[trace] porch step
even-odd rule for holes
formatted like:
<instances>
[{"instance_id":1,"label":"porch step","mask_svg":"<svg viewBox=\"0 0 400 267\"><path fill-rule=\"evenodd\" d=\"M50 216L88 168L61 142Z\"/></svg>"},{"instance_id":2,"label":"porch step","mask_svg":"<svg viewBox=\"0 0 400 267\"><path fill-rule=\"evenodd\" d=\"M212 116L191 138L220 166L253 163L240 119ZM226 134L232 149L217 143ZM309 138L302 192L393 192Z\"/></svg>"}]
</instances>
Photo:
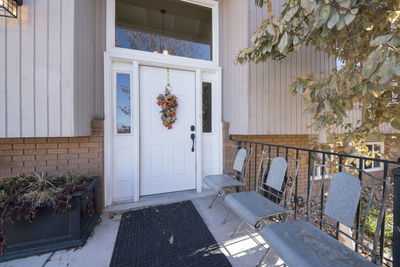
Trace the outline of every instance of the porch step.
<instances>
[{"instance_id":1,"label":"porch step","mask_svg":"<svg viewBox=\"0 0 400 267\"><path fill-rule=\"evenodd\" d=\"M195 190L182 191L178 192L166 193L147 196L141 197L138 202L132 202L118 203L114 205L109 206L104 209L104 212L117 212L129 210L134 210L152 206L155 206L190 200L207 197L216 193L209 189L207 189L200 193Z\"/></svg>"}]
</instances>

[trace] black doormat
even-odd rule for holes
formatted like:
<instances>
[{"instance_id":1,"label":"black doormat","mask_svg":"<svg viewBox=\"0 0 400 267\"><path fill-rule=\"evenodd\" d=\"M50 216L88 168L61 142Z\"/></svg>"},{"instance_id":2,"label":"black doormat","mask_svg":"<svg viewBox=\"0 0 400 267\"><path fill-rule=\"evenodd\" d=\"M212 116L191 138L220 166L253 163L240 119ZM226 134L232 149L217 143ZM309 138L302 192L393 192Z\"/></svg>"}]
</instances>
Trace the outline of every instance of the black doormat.
<instances>
[{"instance_id":1,"label":"black doormat","mask_svg":"<svg viewBox=\"0 0 400 267\"><path fill-rule=\"evenodd\" d=\"M231 265L226 256L219 251L219 246L194 206L190 201L177 203L134 211L123 213L110 265L111 267L122 266L215 266L221 267Z\"/></svg>"}]
</instances>

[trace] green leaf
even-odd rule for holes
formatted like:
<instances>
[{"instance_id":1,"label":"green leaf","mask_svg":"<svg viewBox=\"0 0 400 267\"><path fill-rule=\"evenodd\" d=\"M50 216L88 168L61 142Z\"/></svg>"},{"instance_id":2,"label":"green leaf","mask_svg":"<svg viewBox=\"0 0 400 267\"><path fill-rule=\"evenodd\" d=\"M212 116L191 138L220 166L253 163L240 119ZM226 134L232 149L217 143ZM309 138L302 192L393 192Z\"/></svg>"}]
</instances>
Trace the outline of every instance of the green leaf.
<instances>
[{"instance_id":1,"label":"green leaf","mask_svg":"<svg viewBox=\"0 0 400 267\"><path fill-rule=\"evenodd\" d=\"M377 37L373 40L370 42L370 46L377 46L387 42L388 41L393 37L393 34L388 34L386 35L382 35Z\"/></svg>"},{"instance_id":2,"label":"green leaf","mask_svg":"<svg viewBox=\"0 0 400 267\"><path fill-rule=\"evenodd\" d=\"M260 7L262 7L264 4L264 0L255 0L255 4Z\"/></svg>"},{"instance_id":3,"label":"green leaf","mask_svg":"<svg viewBox=\"0 0 400 267\"><path fill-rule=\"evenodd\" d=\"M346 100L345 106L347 110L351 110L353 108L353 104L349 99L347 102Z\"/></svg>"},{"instance_id":4,"label":"green leaf","mask_svg":"<svg viewBox=\"0 0 400 267\"><path fill-rule=\"evenodd\" d=\"M282 19L282 22L286 22L290 20L297 11L298 10L298 6L296 6L294 7L287 12Z\"/></svg>"},{"instance_id":5,"label":"green leaf","mask_svg":"<svg viewBox=\"0 0 400 267\"><path fill-rule=\"evenodd\" d=\"M251 43L255 43L256 39L258 38L257 34L254 33L251 37L250 39Z\"/></svg>"},{"instance_id":6,"label":"green leaf","mask_svg":"<svg viewBox=\"0 0 400 267\"><path fill-rule=\"evenodd\" d=\"M298 43L299 45L299 38L296 36L294 36L293 40L293 44L295 47Z\"/></svg>"},{"instance_id":7,"label":"green leaf","mask_svg":"<svg viewBox=\"0 0 400 267\"><path fill-rule=\"evenodd\" d=\"M379 82L379 84L383 84L387 82L391 79L393 75L396 62L395 61L392 57L391 59L385 61L382 65L380 69L380 75L379 75L381 78Z\"/></svg>"},{"instance_id":8,"label":"green leaf","mask_svg":"<svg viewBox=\"0 0 400 267\"><path fill-rule=\"evenodd\" d=\"M266 29L269 34L274 36L276 32L275 29L275 27L270 24L269 24Z\"/></svg>"},{"instance_id":9,"label":"green leaf","mask_svg":"<svg viewBox=\"0 0 400 267\"><path fill-rule=\"evenodd\" d=\"M367 61L363 67L362 72L362 73L365 78L369 78L375 71L377 67L377 65L376 60L372 59L371 59Z\"/></svg>"},{"instance_id":10,"label":"green leaf","mask_svg":"<svg viewBox=\"0 0 400 267\"><path fill-rule=\"evenodd\" d=\"M323 102L320 102L317 107L316 112L316 114L319 114L322 110L323 112L323 110L325 106Z\"/></svg>"},{"instance_id":11,"label":"green leaf","mask_svg":"<svg viewBox=\"0 0 400 267\"><path fill-rule=\"evenodd\" d=\"M337 88L337 77L335 74L331 79L329 85L329 87L336 90Z\"/></svg>"},{"instance_id":12,"label":"green leaf","mask_svg":"<svg viewBox=\"0 0 400 267\"><path fill-rule=\"evenodd\" d=\"M341 7L348 9L349 9L351 4L351 0L337 0L337 1Z\"/></svg>"},{"instance_id":13,"label":"green leaf","mask_svg":"<svg viewBox=\"0 0 400 267\"><path fill-rule=\"evenodd\" d=\"M350 13L347 13L344 18L346 26L347 25L348 25L354 20L356 16Z\"/></svg>"},{"instance_id":14,"label":"green leaf","mask_svg":"<svg viewBox=\"0 0 400 267\"><path fill-rule=\"evenodd\" d=\"M351 79L350 83L350 87L354 87L358 84L358 80L356 76L355 76Z\"/></svg>"},{"instance_id":15,"label":"green leaf","mask_svg":"<svg viewBox=\"0 0 400 267\"><path fill-rule=\"evenodd\" d=\"M346 116L346 114L343 106L337 102L333 102L333 105L338 114L343 115L341 116Z\"/></svg>"},{"instance_id":16,"label":"green leaf","mask_svg":"<svg viewBox=\"0 0 400 267\"><path fill-rule=\"evenodd\" d=\"M330 15L331 7L328 5L326 5L321 9L320 14L320 15L323 21L327 21Z\"/></svg>"},{"instance_id":17,"label":"green leaf","mask_svg":"<svg viewBox=\"0 0 400 267\"><path fill-rule=\"evenodd\" d=\"M400 76L400 62L398 63L397 64L394 69L394 71L395 75Z\"/></svg>"},{"instance_id":18,"label":"green leaf","mask_svg":"<svg viewBox=\"0 0 400 267\"><path fill-rule=\"evenodd\" d=\"M396 119L391 122L391 126L396 129L399 130L400 130L400 118L398 118Z\"/></svg>"},{"instance_id":19,"label":"green leaf","mask_svg":"<svg viewBox=\"0 0 400 267\"><path fill-rule=\"evenodd\" d=\"M279 52L282 53L283 53L286 48L286 47L288 43L288 36L287 32L285 32L282 37L279 43L278 48Z\"/></svg>"},{"instance_id":20,"label":"green leaf","mask_svg":"<svg viewBox=\"0 0 400 267\"><path fill-rule=\"evenodd\" d=\"M307 11L308 12L310 12L310 9L309 0L301 0L301 7Z\"/></svg>"},{"instance_id":21,"label":"green leaf","mask_svg":"<svg viewBox=\"0 0 400 267\"><path fill-rule=\"evenodd\" d=\"M339 19L339 15L335 10L335 12L331 17L328 22L327 26L330 30L331 29L338 23Z\"/></svg>"},{"instance_id":22,"label":"green leaf","mask_svg":"<svg viewBox=\"0 0 400 267\"><path fill-rule=\"evenodd\" d=\"M337 30L341 30L343 29L345 25L345 21L343 16L341 17L340 17L338 22L336 26Z\"/></svg>"},{"instance_id":23,"label":"green leaf","mask_svg":"<svg viewBox=\"0 0 400 267\"><path fill-rule=\"evenodd\" d=\"M359 9L358 8L354 8L350 10L350 13L354 15L356 15L358 13Z\"/></svg>"},{"instance_id":24,"label":"green leaf","mask_svg":"<svg viewBox=\"0 0 400 267\"><path fill-rule=\"evenodd\" d=\"M400 47L400 35L396 35L390 40L389 45L396 47Z\"/></svg>"}]
</instances>

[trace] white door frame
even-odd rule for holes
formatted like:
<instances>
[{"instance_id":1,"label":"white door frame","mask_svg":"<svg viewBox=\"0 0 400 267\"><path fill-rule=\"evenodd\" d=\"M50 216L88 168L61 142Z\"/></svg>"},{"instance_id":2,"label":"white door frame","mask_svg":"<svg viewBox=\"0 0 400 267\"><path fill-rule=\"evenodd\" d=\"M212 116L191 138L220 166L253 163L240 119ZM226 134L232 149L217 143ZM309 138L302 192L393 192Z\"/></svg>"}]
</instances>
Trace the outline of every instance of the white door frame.
<instances>
[{"instance_id":1,"label":"white door frame","mask_svg":"<svg viewBox=\"0 0 400 267\"><path fill-rule=\"evenodd\" d=\"M219 106L213 115L213 119L218 122L215 133L219 138L217 153L221 159L222 155L222 133L221 114L221 71L220 67L206 68L199 68L194 65L178 64L171 59L168 65L162 61L150 61L139 59L132 58L111 52L105 52L104 60L105 64L104 73L105 78L104 91L105 99L104 103L105 107L104 114L104 174L105 196L105 206L112 205L112 156L113 146L112 148L114 106L112 104L113 80L112 76L116 69L112 67L115 62L126 62L131 64L132 77L133 81L132 95L134 96L132 111L133 124L132 124L135 146L139 148L135 151L134 162L135 173L133 179L133 197L131 201L138 202L140 195L139 190L140 176L140 133L139 129L140 125L139 119L140 109L140 103L135 102L139 97L139 66L143 65L155 67L170 68L189 71L194 71L196 75L196 84L195 88L196 100L195 144L196 162L196 191L201 193L203 180L202 167L202 83L202 72L215 73L217 81L214 86L217 93L214 100ZM222 171L222 161L220 158L219 171Z\"/></svg>"},{"instance_id":2,"label":"white door frame","mask_svg":"<svg viewBox=\"0 0 400 267\"><path fill-rule=\"evenodd\" d=\"M218 104L218 108L213 111L213 118L217 123L218 127L213 131L218 137L218 147L216 150L219 160L218 167L218 171L222 172L222 117L221 112L222 108L221 83L221 69L219 66L219 5L218 1L212 0L180 0L195 4L210 7L212 10L212 38L213 42L212 47L212 61L159 54L148 52L115 47L115 0L106 0L106 47L107 51L104 54L104 159L104 203L106 207L112 204L112 158L113 144L112 140L113 136L113 116L114 108L111 101L113 90L113 77L114 69L113 64L116 62L126 62L132 65L133 93L135 100L139 98L139 66L143 65L155 67L170 68L181 70L192 71L196 72L196 114L195 133L196 137L195 141L196 151L196 189L198 193L202 191L202 118L202 72L215 73L217 82L214 85L216 93L213 101ZM138 201L140 195L139 191L140 175L140 150L136 149L134 159L135 171L133 179L133 197L131 201ZM130 101L135 104L131 108L133 115L133 123L132 123L135 146L140 148L139 114L140 110L140 103Z\"/></svg>"}]
</instances>

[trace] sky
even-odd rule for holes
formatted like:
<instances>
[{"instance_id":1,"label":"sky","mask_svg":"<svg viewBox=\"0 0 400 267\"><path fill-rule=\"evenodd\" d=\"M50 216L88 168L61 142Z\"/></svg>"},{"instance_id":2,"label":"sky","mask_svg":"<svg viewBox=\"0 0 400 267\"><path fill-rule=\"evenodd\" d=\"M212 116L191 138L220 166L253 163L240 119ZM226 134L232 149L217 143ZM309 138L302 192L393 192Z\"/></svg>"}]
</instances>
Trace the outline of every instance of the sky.
<instances>
[{"instance_id":1,"label":"sky","mask_svg":"<svg viewBox=\"0 0 400 267\"><path fill-rule=\"evenodd\" d=\"M117 127L119 128L123 125L127 126L131 126L131 116L130 107L131 107L130 103L131 99L130 94L131 90L130 85L130 75L128 74L118 73L117 76ZM129 112L129 114L125 114L121 109L122 108L123 109L127 108Z\"/></svg>"},{"instance_id":2,"label":"sky","mask_svg":"<svg viewBox=\"0 0 400 267\"><path fill-rule=\"evenodd\" d=\"M124 48L135 49L145 51L153 52L153 48L149 45L150 41L145 41L151 39L163 42L163 47L166 47L167 42L174 44L176 39L168 37L159 38L160 34L145 33L117 27L116 30L116 46ZM181 48L179 51L183 57L195 58L207 60L211 60L211 45L207 44L192 42L191 41L179 40L179 43ZM135 42L136 48L133 48L128 36L131 34L135 34L135 36L141 36L142 40ZM192 49L188 50L182 49L186 47L191 47ZM160 53L163 51L157 51Z\"/></svg>"}]
</instances>

